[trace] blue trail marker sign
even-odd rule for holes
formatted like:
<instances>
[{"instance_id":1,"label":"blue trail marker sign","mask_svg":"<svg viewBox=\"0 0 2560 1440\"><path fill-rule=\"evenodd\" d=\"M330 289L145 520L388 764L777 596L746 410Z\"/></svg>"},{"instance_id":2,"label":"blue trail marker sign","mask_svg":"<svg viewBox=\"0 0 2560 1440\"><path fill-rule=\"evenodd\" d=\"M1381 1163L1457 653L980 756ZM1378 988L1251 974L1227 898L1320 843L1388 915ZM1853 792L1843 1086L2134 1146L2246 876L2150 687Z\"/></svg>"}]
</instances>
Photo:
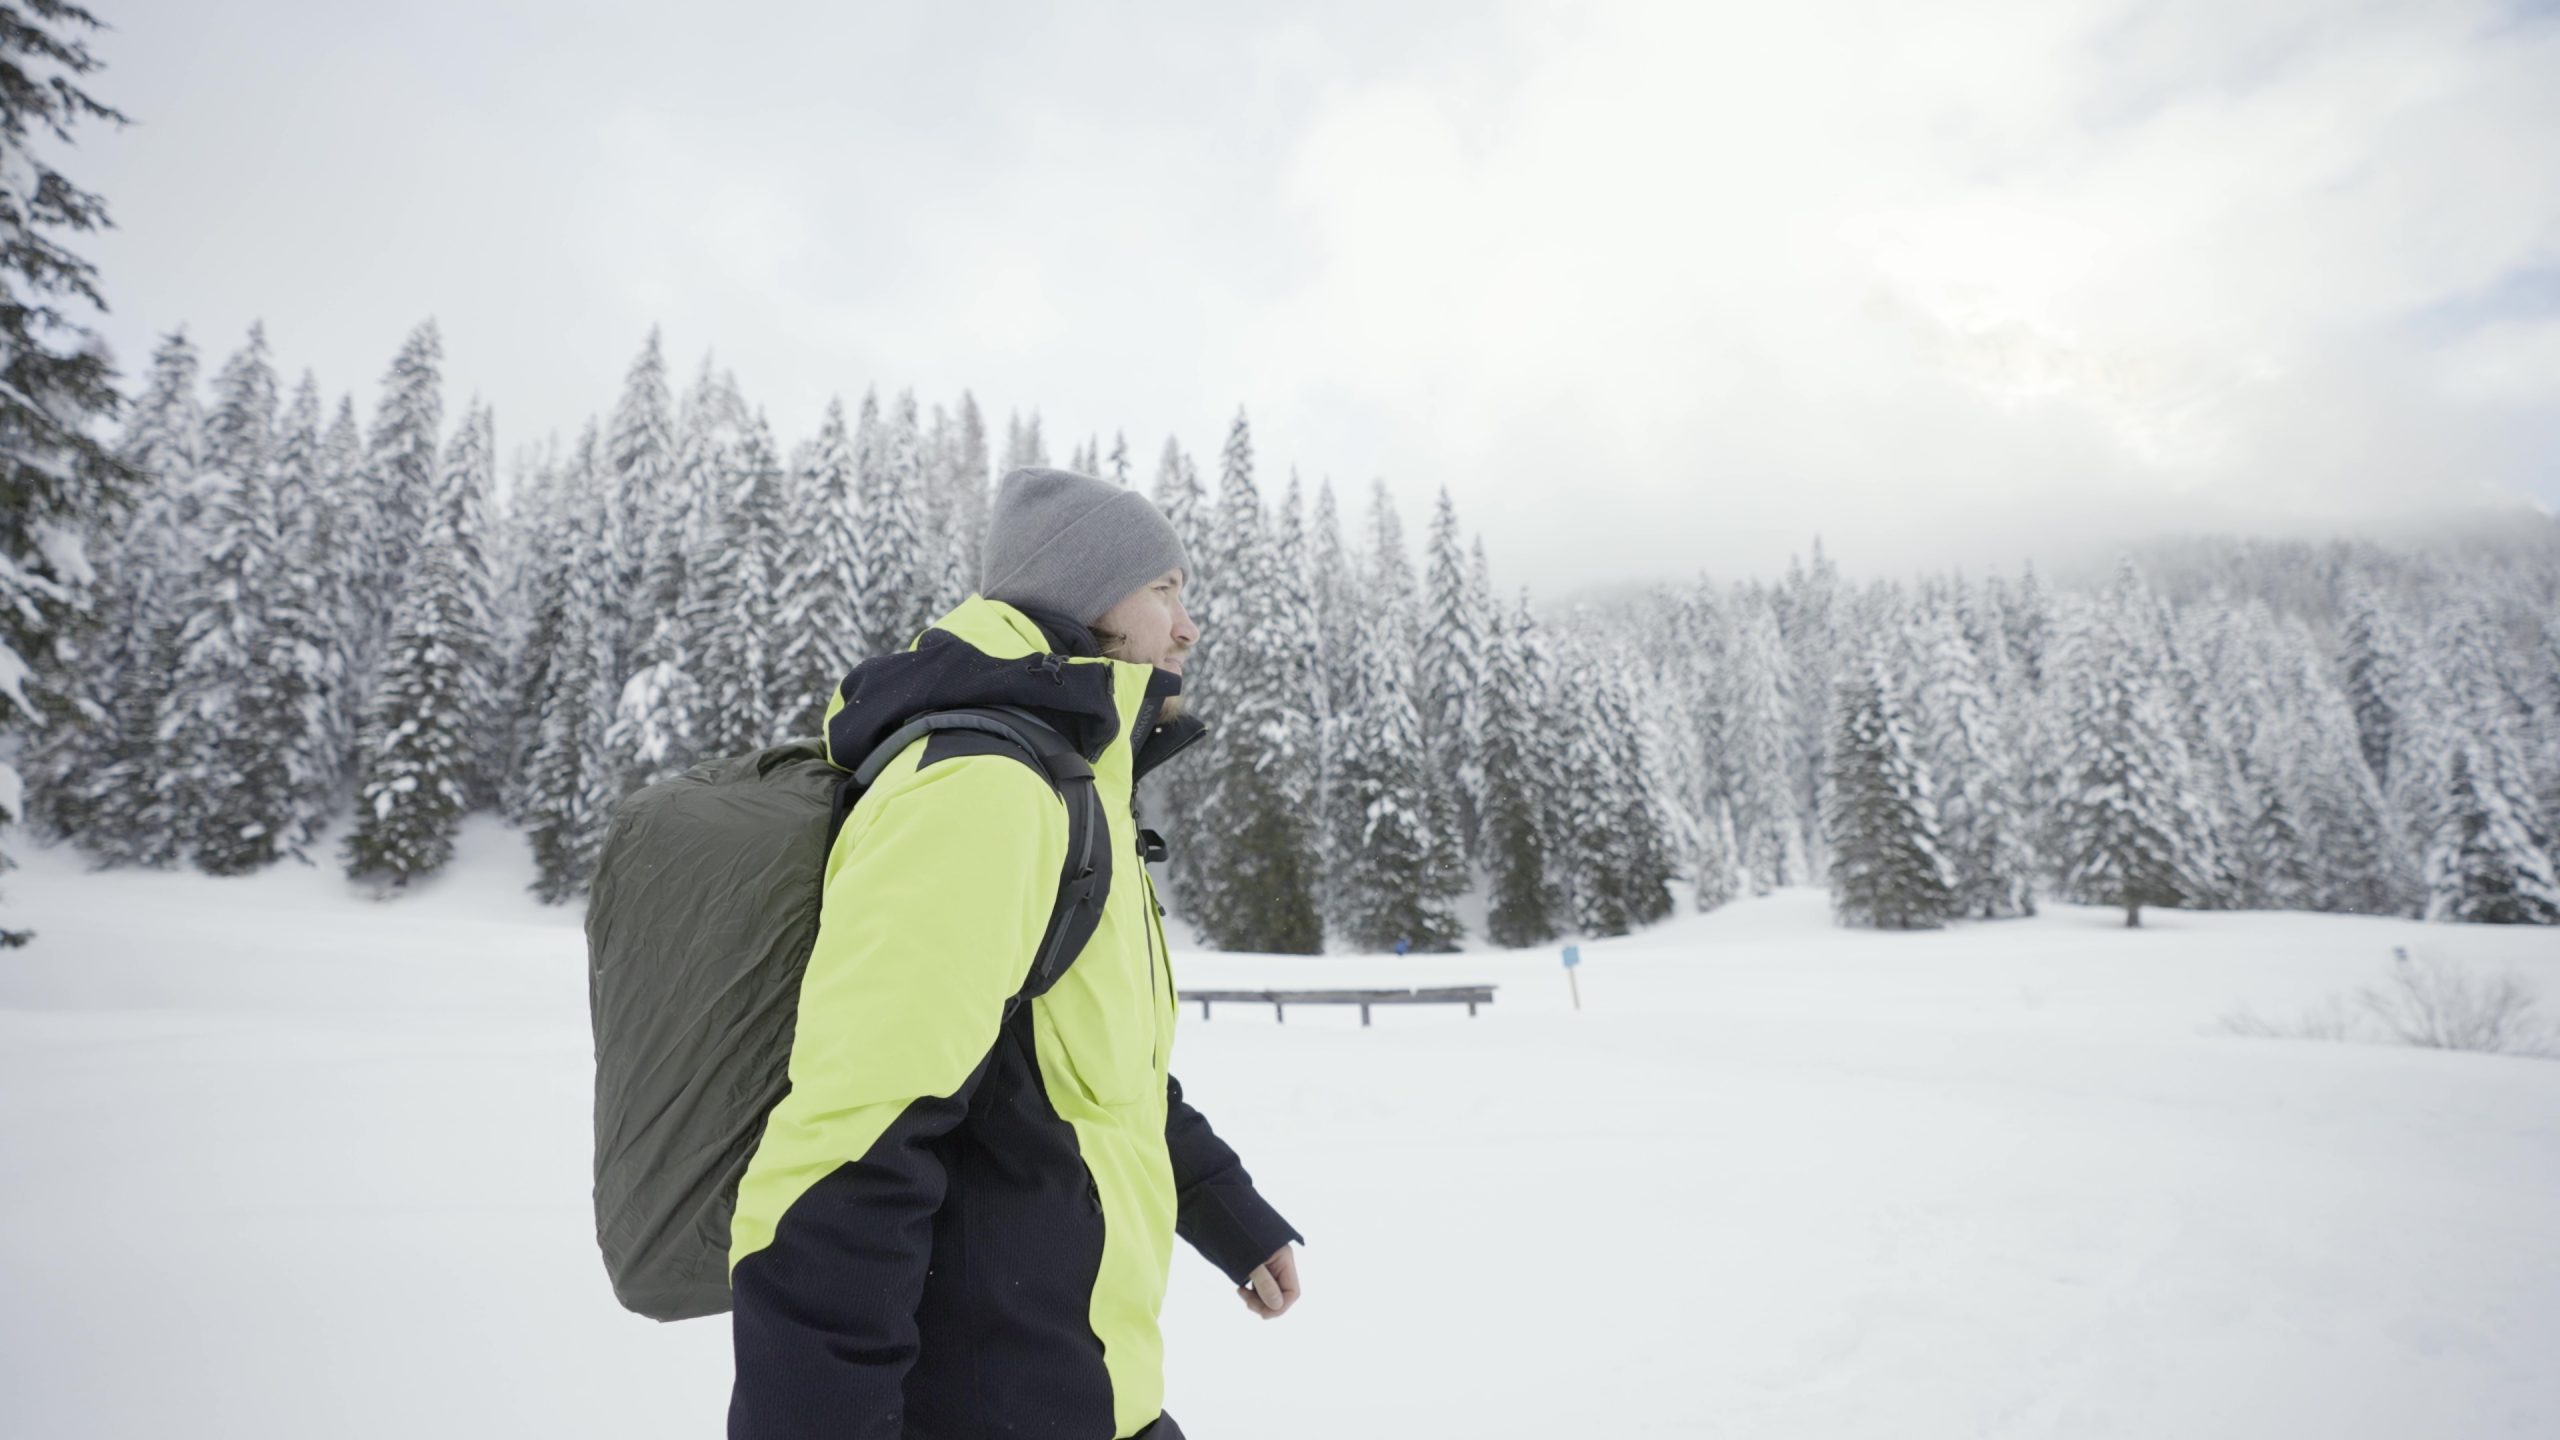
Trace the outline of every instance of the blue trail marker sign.
<instances>
[{"instance_id":1,"label":"blue trail marker sign","mask_svg":"<svg viewBox=\"0 0 2560 1440\"><path fill-rule=\"evenodd\" d=\"M1578 1013L1580 1009L1577 969L1581 962L1578 945L1568 945L1563 947L1562 960L1572 992L1574 1007Z\"/></svg>"}]
</instances>

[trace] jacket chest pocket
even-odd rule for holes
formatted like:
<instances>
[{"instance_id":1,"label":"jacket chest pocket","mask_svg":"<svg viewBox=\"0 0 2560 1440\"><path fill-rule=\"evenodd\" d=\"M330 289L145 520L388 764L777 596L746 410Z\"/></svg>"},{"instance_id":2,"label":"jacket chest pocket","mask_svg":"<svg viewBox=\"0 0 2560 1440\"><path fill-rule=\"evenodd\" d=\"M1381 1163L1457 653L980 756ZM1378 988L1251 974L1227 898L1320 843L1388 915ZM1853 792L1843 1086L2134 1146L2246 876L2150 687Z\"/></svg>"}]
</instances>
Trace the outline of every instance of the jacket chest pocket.
<instances>
[{"instance_id":1,"label":"jacket chest pocket","mask_svg":"<svg viewBox=\"0 0 2560 1440\"><path fill-rule=\"evenodd\" d=\"M1058 983L1035 1004L1035 1015L1088 1101L1101 1106L1122 1106L1148 1099L1157 1085L1164 1036L1165 978L1158 974L1150 915L1142 914L1143 896L1138 905L1120 904L1108 909L1089 943Z\"/></svg>"}]
</instances>

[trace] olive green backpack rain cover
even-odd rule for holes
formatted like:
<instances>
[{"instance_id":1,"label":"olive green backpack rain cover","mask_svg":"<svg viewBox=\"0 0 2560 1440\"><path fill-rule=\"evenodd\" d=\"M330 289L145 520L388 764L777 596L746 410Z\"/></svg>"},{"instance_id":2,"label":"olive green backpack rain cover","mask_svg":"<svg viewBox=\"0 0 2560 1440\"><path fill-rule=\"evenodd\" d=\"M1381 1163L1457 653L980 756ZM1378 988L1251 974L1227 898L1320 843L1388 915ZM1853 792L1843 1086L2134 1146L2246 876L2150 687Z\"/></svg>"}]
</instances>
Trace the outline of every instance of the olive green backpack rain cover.
<instances>
[{"instance_id":1,"label":"olive green backpack rain cover","mask_svg":"<svg viewBox=\"0 0 2560 1440\"><path fill-rule=\"evenodd\" d=\"M621 802L608 829L586 915L591 1014L596 1050L594 1185L597 1236L617 1298L628 1309L663 1322L729 1310L728 1257L736 1190L769 1112L784 1094L801 977L817 936L826 860L845 813L886 762L925 730L958 727L1005 735L1071 806L1070 834L1092 835L1091 768L1049 727L1014 708L954 710L914 717L850 775L830 762L816 736L706 763L642 789ZM1098 915L1091 839L1069 857L1055 914L1022 994L1045 992L1090 935Z\"/></svg>"}]
</instances>

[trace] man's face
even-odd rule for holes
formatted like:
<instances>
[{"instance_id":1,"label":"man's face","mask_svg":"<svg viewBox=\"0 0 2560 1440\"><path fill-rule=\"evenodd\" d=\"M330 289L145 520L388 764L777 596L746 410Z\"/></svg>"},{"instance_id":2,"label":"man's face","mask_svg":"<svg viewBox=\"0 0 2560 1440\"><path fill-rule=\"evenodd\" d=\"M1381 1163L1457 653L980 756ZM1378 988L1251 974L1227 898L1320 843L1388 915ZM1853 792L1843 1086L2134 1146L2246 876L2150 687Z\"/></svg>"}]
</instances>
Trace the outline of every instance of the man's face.
<instances>
[{"instance_id":1,"label":"man's face","mask_svg":"<svg viewBox=\"0 0 2560 1440\"><path fill-rule=\"evenodd\" d=\"M1127 662L1149 664L1179 673L1200 633L1182 604L1183 572L1178 568L1167 571L1123 598L1099 619L1099 627L1127 637L1124 649L1116 658Z\"/></svg>"}]
</instances>

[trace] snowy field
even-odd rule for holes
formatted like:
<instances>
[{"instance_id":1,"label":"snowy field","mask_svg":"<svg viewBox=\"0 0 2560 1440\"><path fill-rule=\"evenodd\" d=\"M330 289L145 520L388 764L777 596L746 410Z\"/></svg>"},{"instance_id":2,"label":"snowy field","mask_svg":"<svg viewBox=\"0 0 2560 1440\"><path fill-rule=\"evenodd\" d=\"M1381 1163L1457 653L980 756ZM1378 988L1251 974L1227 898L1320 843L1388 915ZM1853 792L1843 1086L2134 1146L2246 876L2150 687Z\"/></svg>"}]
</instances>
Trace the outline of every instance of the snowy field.
<instances>
[{"instance_id":1,"label":"snowy field","mask_svg":"<svg viewBox=\"0 0 2560 1440\"><path fill-rule=\"evenodd\" d=\"M1413 958L1176 956L1184 985L1496 982L1492 1009L1387 1011L1365 1032L1352 1011L1186 1010L1176 1073L1309 1241L1301 1306L1264 1323L1186 1248L1168 1307L1170 1409L1199 1440L1324 1436L2144 1437L2547 1437L2560 1433L2560 1062L2214 1033L2235 1005L2286 1016L2383 976L2392 945L2525 974L2560 1011L2560 941L2551 933L2325 916L2152 912L2139 932L2094 909L1914 936L1836 931L1817 891L1792 891L1584 948L1579 1014L1552 951ZM245 879L82 872L72 856L35 851L7 882L40 940L0 964L0 1436L703 1437L720 1433L729 1377L725 1320L658 1326L615 1307L589 1232L589 1047L577 916L532 902L520 839L479 819L450 874L395 904L362 900L331 871L296 868Z\"/></svg>"}]
</instances>

